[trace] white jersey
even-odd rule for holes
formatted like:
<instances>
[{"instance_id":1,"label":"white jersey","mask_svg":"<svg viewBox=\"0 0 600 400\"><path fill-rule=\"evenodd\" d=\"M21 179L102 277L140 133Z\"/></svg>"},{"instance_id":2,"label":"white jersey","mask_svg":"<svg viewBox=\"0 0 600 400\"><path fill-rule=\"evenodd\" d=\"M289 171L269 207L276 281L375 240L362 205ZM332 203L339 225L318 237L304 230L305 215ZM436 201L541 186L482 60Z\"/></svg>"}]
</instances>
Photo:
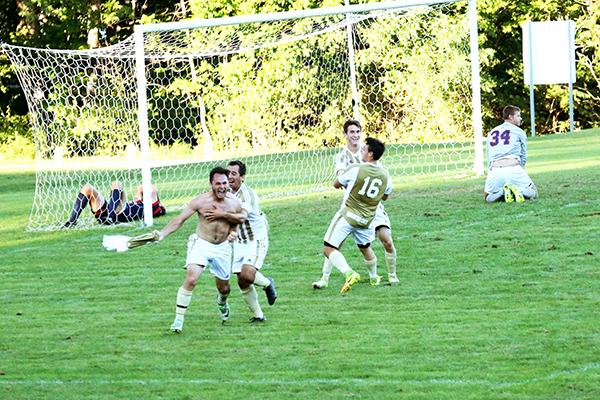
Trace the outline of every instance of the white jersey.
<instances>
[{"instance_id":1,"label":"white jersey","mask_svg":"<svg viewBox=\"0 0 600 400\"><path fill-rule=\"evenodd\" d=\"M335 175L338 176L350 165L362 162L361 158L360 149L354 154L348 147L344 147L340 152L336 154L335 159Z\"/></svg>"},{"instance_id":2,"label":"white jersey","mask_svg":"<svg viewBox=\"0 0 600 400\"><path fill-rule=\"evenodd\" d=\"M488 166L488 170L491 170L493 161L508 158L513 158L519 161L521 168L525 166L527 155L526 149L527 139L525 132L517 126L509 122L505 121L504 123L496 127L489 132L487 138L486 151Z\"/></svg>"},{"instance_id":3,"label":"white jersey","mask_svg":"<svg viewBox=\"0 0 600 400\"><path fill-rule=\"evenodd\" d=\"M266 238L268 233L266 218L265 214L261 211L258 197L255 192L244 183L242 183L239 190L234 194L240 199L242 207L247 213L247 217L245 222L239 226L238 233L238 242L243 243L249 243L247 242Z\"/></svg>"}]
</instances>

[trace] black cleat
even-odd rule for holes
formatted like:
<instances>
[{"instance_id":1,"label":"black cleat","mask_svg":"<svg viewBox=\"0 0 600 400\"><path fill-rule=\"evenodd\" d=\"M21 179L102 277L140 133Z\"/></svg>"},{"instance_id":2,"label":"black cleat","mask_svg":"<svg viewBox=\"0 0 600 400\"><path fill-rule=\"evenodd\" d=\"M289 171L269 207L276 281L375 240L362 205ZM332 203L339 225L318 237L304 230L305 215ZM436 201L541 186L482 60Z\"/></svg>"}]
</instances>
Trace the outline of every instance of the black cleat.
<instances>
[{"instance_id":1,"label":"black cleat","mask_svg":"<svg viewBox=\"0 0 600 400\"><path fill-rule=\"evenodd\" d=\"M262 318L257 317L253 317L249 319L249 323L253 324L256 323L262 323L266 322L266 317L263 316Z\"/></svg>"},{"instance_id":2,"label":"black cleat","mask_svg":"<svg viewBox=\"0 0 600 400\"><path fill-rule=\"evenodd\" d=\"M268 302L269 305L273 305L275 302L277 298L277 292L275 286L275 284L273 278L269 277L268 278L270 282L270 285L264 288L264 289Z\"/></svg>"}]
</instances>

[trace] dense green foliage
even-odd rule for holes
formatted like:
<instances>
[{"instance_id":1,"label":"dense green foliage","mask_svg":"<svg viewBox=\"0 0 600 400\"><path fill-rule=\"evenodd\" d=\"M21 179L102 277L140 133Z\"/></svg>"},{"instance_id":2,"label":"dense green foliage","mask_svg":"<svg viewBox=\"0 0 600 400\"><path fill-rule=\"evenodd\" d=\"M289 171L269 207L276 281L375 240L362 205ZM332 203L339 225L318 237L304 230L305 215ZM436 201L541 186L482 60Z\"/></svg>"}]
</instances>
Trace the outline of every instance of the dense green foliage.
<instances>
[{"instance_id":1,"label":"dense green foliage","mask_svg":"<svg viewBox=\"0 0 600 400\"><path fill-rule=\"evenodd\" d=\"M559 1L531 0L478 0L480 44L482 58L482 94L484 105L485 122L489 122L498 116L501 109L507 103L519 104L524 109L529 103L529 88L523 84L522 41L521 25L526 21L574 20L576 27L576 57L577 81L574 85L574 116L576 127L585 128L597 126L600 115L600 2L592 0L577 1L573 0ZM536 85L535 89L536 107L536 124L541 134L569 130L568 103L568 85Z\"/></svg>"},{"instance_id":2,"label":"dense green foliage","mask_svg":"<svg viewBox=\"0 0 600 400\"><path fill-rule=\"evenodd\" d=\"M483 178L396 180L394 193L386 205L398 250L400 286L373 287L359 282L346 296L337 293L343 278L334 271L329 289L314 292L309 283L320 276L322 235L339 204L340 192L262 202L271 225L271 244L263 272L276 278L280 297L273 307L264 306L268 322L257 327L246 323L249 314L235 287L231 295L232 316L229 322L221 326L214 301L214 282L206 272L194 292L182 335L171 335L168 331L173 316L176 291L182 280L186 236L195 228L192 220L162 243L121 254L105 252L100 245L103 234L141 233L128 227L99 228L91 231L25 232L35 180L33 174L0 173L0 200L3 218L0 227L0 304L0 398L5 399L328 399L600 399L599 253L600 209L598 180L600 131L532 138L529 142L528 171L540 190L540 199L519 204L484 204L482 197ZM356 249L348 243L342 248L352 265L365 275ZM385 272L382 247L376 243L381 272ZM256 178L249 164L249 185ZM163 227L172 214L157 222Z\"/></svg>"},{"instance_id":3,"label":"dense green foliage","mask_svg":"<svg viewBox=\"0 0 600 400\"><path fill-rule=\"evenodd\" d=\"M551 2L538 1L478 0L484 126L491 126L497 121L501 107L512 102L527 110L528 88L523 85L521 55L521 24L528 20L543 20L572 19L576 22L577 66L577 81L574 86L576 128L596 126L600 113L600 3L591 0ZM340 1L275 0L263 1L244 1L240 0L129 2L119 0L103 1L46 1L32 0L20 1L0 0L6 12L0 18L0 38L6 42L35 47L86 49L90 43L103 46L116 43L131 35L133 24L155 21L171 21L186 18L203 18L340 5ZM422 128L420 121L440 121L439 133L444 137L457 117L468 120L468 115L462 116L463 110L453 108L461 102L445 97L442 87L459 85L443 73L436 74L435 62L449 64L452 60L438 59L401 47L397 55L380 49L367 55L363 65L382 82L378 99L363 99L364 104L371 100L381 109L365 113L366 122L372 131L381 131L388 122L381 121L376 111L383 112L390 106L399 107L403 110L404 121L386 127L389 131L431 131L432 127ZM215 90L204 99L198 97L198 88L213 85L206 68L198 66L200 72L192 84L170 84L161 95L169 95L174 102L197 102L197 109L189 108L193 114L201 114L203 107L211 107L212 115L219 115L218 106L211 103L213 99L231 96L238 102L239 118L226 122L233 131L243 127L245 115L270 103L281 104L283 117L271 115L274 121L259 121L260 126L279 135L281 126L291 129L303 115L285 114L286 104L302 100L304 90L330 91L331 85L326 80L320 87L299 85L298 90L283 94L275 92L257 96L252 87L240 87L239 91L231 93ZM0 144L15 140L15 132L24 137L19 143L26 142L31 134L24 133L23 119L13 117L25 114L27 107L15 75L5 57L0 54L0 116L6 129L0 129ZM568 125L568 95L566 85L536 86L537 129L541 134L567 130ZM269 62L281 69L278 77L254 76L258 82L286 78L293 86L294 68L294 51L255 59L239 59L231 66L232 74L218 79L224 83L229 79L234 85L236 76L251 74L254 63ZM396 81L411 82L421 91L432 91L441 100L435 104L419 102L425 95L414 96L415 102L410 104L394 104ZM452 22L445 25L412 27L399 31L399 42L413 42L424 34L418 30L429 30L429 36L444 36L452 26ZM336 126L341 117L325 108L306 107L305 116L324 118L323 125ZM201 123L191 120L183 131L189 131L194 146L206 136ZM402 63L405 73L399 76L386 74L386 62ZM289 143L291 130L278 137L281 143ZM335 136L333 131L324 133L323 139L330 142ZM315 132L295 132L298 137L310 137ZM98 123L96 129L85 134L92 136L103 127ZM253 137L251 145L261 142L261 137ZM168 139L174 143L179 139L171 134ZM336 54L319 54L320 57L332 57ZM441 47L437 55L447 54ZM327 93L310 93L316 97ZM70 126L68 120L59 122ZM320 46L312 51L322 51Z\"/></svg>"}]
</instances>

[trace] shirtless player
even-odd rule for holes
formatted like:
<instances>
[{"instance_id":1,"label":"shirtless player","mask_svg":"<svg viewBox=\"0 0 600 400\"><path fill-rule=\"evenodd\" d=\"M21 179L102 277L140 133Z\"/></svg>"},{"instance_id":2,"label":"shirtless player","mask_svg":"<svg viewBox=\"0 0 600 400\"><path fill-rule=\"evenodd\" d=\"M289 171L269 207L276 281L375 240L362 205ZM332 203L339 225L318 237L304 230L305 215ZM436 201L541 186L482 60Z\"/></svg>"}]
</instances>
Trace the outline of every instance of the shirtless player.
<instances>
[{"instance_id":1,"label":"shirtless player","mask_svg":"<svg viewBox=\"0 0 600 400\"><path fill-rule=\"evenodd\" d=\"M222 218L207 220L205 212L218 208L231 213L241 213L241 203L234 195L228 192L228 170L221 167L216 167L211 170L209 177L211 185L211 191L206 192L191 200L181 214L169 222L159 233L160 240L179 229L185 221L194 214L198 214L198 222L196 232L189 237L186 264L186 275L177 295L175 320L170 328L172 332L179 333L183 330L184 317L191 300L192 292L205 268L211 262L210 272L215 276L217 291L217 303L222 321L226 321L229 316L229 307L227 300L230 290L229 280L231 271L232 242L237 238L237 226L245 220L232 222Z\"/></svg>"}]
</instances>

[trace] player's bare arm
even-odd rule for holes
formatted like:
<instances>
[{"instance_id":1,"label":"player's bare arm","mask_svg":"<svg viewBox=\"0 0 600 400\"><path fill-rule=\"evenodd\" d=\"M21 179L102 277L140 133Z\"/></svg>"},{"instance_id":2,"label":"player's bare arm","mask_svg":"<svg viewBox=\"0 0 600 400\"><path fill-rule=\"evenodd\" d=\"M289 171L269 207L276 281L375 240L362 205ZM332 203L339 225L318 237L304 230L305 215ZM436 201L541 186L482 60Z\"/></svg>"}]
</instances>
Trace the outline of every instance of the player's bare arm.
<instances>
[{"instance_id":1,"label":"player's bare arm","mask_svg":"<svg viewBox=\"0 0 600 400\"><path fill-rule=\"evenodd\" d=\"M212 209L206 210L204 215L207 221L212 221L216 219L225 219L231 223L236 225L244 223L247 217L247 211L241 208L241 203L240 206L239 211L234 211L225 209L223 205L214 204ZM230 193L228 193L225 200L233 199L238 200L235 196Z\"/></svg>"},{"instance_id":2,"label":"player's bare arm","mask_svg":"<svg viewBox=\"0 0 600 400\"><path fill-rule=\"evenodd\" d=\"M159 232L161 241L163 239L172 233L176 231L182 226L184 222L197 212L199 210L198 206L201 204L199 199L203 196L198 196L190 201L184 209L178 216L174 218Z\"/></svg>"},{"instance_id":3,"label":"player's bare arm","mask_svg":"<svg viewBox=\"0 0 600 400\"><path fill-rule=\"evenodd\" d=\"M197 230L197 234L203 239L212 243L217 244L229 239L228 238L233 230L237 229L237 223L232 223L224 218L212 219L210 220L206 217L207 213L212 215L216 207L227 213L237 213L241 212L241 203L234 196L226 196L222 199L215 198L210 192L207 197L203 198L198 212L199 218Z\"/></svg>"}]
</instances>

